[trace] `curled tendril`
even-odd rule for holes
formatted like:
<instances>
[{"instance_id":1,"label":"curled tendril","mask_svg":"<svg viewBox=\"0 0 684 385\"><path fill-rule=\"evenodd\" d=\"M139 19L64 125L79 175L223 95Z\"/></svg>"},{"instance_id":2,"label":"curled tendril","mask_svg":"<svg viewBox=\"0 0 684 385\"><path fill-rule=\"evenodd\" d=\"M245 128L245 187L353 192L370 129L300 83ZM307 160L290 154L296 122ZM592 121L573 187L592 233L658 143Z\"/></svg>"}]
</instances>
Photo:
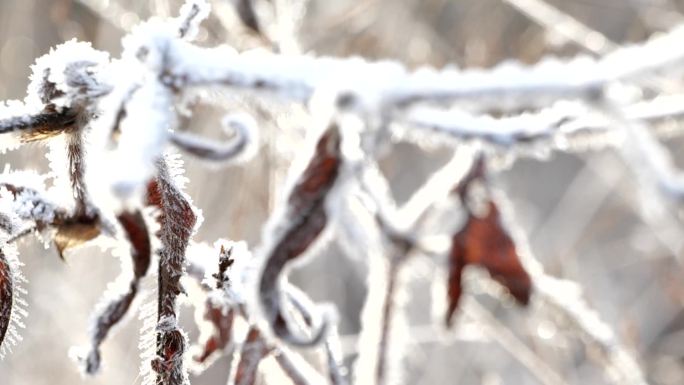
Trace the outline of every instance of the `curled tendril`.
<instances>
[{"instance_id":1,"label":"curled tendril","mask_svg":"<svg viewBox=\"0 0 684 385\"><path fill-rule=\"evenodd\" d=\"M206 139L206 138L183 132L175 132L171 134L170 141L178 148L189 154L208 161L221 162L231 161L251 155L250 147L256 142L256 133L254 120L250 117L245 115L230 115L223 119L223 129L228 133L233 133L233 137L230 141L223 143Z\"/></svg>"}]
</instances>

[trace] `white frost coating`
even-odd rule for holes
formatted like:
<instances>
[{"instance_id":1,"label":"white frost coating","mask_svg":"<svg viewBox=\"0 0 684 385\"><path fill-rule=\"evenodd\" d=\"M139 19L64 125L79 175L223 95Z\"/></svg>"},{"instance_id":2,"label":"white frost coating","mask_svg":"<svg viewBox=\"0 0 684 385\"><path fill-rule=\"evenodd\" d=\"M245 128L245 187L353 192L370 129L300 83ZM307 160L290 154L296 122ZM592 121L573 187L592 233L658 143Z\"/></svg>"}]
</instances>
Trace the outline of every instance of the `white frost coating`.
<instances>
[{"instance_id":1,"label":"white frost coating","mask_svg":"<svg viewBox=\"0 0 684 385\"><path fill-rule=\"evenodd\" d=\"M464 111L454 110L446 111L428 107L421 107L415 108L408 112L405 119L408 124L431 129L461 138L481 138L498 145L507 146L515 145L522 139L547 138L558 132L563 133L563 123L568 120L575 119L588 113L588 109L577 103L561 102L550 108L544 109L536 113L525 113L511 117L497 118L487 115L473 115Z\"/></svg>"},{"instance_id":2,"label":"white frost coating","mask_svg":"<svg viewBox=\"0 0 684 385\"><path fill-rule=\"evenodd\" d=\"M7 184L22 188L15 194L4 187L0 187L0 202L2 202L2 211L13 214L11 215L22 221L28 221L46 224L53 221L58 210L58 206L50 199L50 195L45 193L44 181L44 177L32 171L10 171L7 166L4 172L0 174L0 184Z\"/></svg>"},{"instance_id":3,"label":"white frost coating","mask_svg":"<svg viewBox=\"0 0 684 385\"><path fill-rule=\"evenodd\" d=\"M35 105L31 105L15 100L0 102L0 154L4 154L8 150L18 149L21 143L18 133L14 131L13 127L20 123L28 124L30 120L30 116L40 112L40 107Z\"/></svg>"},{"instance_id":4,"label":"white frost coating","mask_svg":"<svg viewBox=\"0 0 684 385\"><path fill-rule=\"evenodd\" d=\"M53 182L48 191L51 197L59 204L67 210L71 210L75 207L74 192L71 185L68 149L69 140L71 139L71 135L59 135L45 140L45 143L48 149L46 156L50 170L48 176Z\"/></svg>"},{"instance_id":5,"label":"white frost coating","mask_svg":"<svg viewBox=\"0 0 684 385\"><path fill-rule=\"evenodd\" d=\"M140 368L141 385L152 385L156 384L156 374L152 369L151 362L156 356L156 344L157 334L156 330L158 313L157 312L157 298L158 292L156 282L158 273L156 268L151 268L148 276L143 278L143 285L145 292L142 296L141 305L139 308L139 318L142 323L138 348L139 348L141 361ZM153 258L151 266L157 266L156 258Z\"/></svg>"},{"instance_id":6,"label":"white frost coating","mask_svg":"<svg viewBox=\"0 0 684 385\"><path fill-rule=\"evenodd\" d=\"M361 331L359 336L357 349L359 353L354 365L354 377L352 383L357 384L376 384L376 374L380 349L380 343L383 330L383 326L381 322L383 305L385 305L386 293L389 284L388 279L390 268L388 259L381 254L366 254L369 261L369 269L367 281L368 291L361 314Z\"/></svg>"},{"instance_id":7,"label":"white frost coating","mask_svg":"<svg viewBox=\"0 0 684 385\"><path fill-rule=\"evenodd\" d=\"M38 191L45 191L45 176L40 174L33 170L11 170L10 165L6 163L3 170L0 174L0 184L10 184Z\"/></svg>"},{"instance_id":8,"label":"white frost coating","mask_svg":"<svg viewBox=\"0 0 684 385\"><path fill-rule=\"evenodd\" d=\"M357 189L356 191L350 190L347 193L347 199L342 204L338 205L338 209L335 214L335 219L331 224L335 226L336 240L337 244L344 250L344 254L351 258L356 263L367 263L366 255L370 255L380 253L381 237L374 218L368 207L367 196Z\"/></svg>"},{"instance_id":9,"label":"white frost coating","mask_svg":"<svg viewBox=\"0 0 684 385\"><path fill-rule=\"evenodd\" d=\"M39 108L35 106L30 106L17 100L11 100L4 102L0 102L0 156L8 151L15 150L21 146L21 141L18 134L14 128L17 125L25 124L30 124L30 116L39 112Z\"/></svg>"},{"instance_id":10,"label":"white frost coating","mask_svg":"<svg viewBox=\"0 0 684 385\"><path fill-rule=\"evenodd\" d=\"M46 83L52 83L57 90L65 94L54 98L50 98L50 101L60 107L70 107L75 103L85 102L85 98L98 96L107 91L108 87L102 85L98 82L93 74L94 68L105 65L109 62L109 54L92 48L91 44L86 42L79 42L74 39L52 48L49 53L37 59L32 68L31 82L28 87L26 101L28 105L36 106L44 104Z\"/></svg>"},{"instance_id":11,"label":"white frost coating","mask_svg":"<svg viewBox=\"0 0 684 385\"><path fill-rule=\"evenodd\" d=\"M652 39L643 44L621 49L598 60L581 56L569 61L548 58L531 67L515 62L505 62L492 69L477 69L459 70L452 67L442 70L426 68L411 72L395 62L367 62L359 58L349 59L317 58L309 56L292 56L258 53L235 54L232 48L222 47L204 49L174 41L172 75L180 84L202 86L222 86L272 91L292 99L306 101L321 87L334 85L341 90L349 90L351 105L369 110L379 107L398 105L417 101L442 100L477 102L480 109L495 107L501 110L539 106L561 99L572 98L592 100L599 96L602 88L614 82L638 80L638 76L657 70L672 70L684 57L684 48L678 43L684 35L684 27L680 27L663 36Z\"/></svg>"},{"instance_id":12,"label":"white frost coating","mask_svg":"<svg viewBox=\"0 0 684 385\"><path fill-rule=\"evenodd\" d=\"M174 25L159 19L153 18L146 22L138 25L134 27L132 33L124 37L122 41L123 51L121 60L142 64L141 69L145 68L150 72L150 76L160 74L167 64L169 59L168 55L172 54L170 46L174 44L174 40L177 36L177 31Z\"/></svg>"},{"instance_id":13,"label":"white frost coating","mask_svg":"<svg viewBox=\"0 0 684 385\"><path fill-rule=\"evenodd\" d=\"M113 188L116 195L122 198L127 198L137 193L142 193L141 189L154 171L154 163L161 156L169 135L169 130L175 123L172 112L173 98L168 89L158 82L153 80L147 82L134 93L127 105L127 115L121 124L121 133L115 155L112 160L109 169Z\"/></svg>"},{"instance_id":14,"label":"white frost coating","mask_svg":"<svg viewBox=\"0 0 684 385\"><path fill-rule=\"evenodd\" d=\"M191 197L184 191L189 179L185 176L184 161L181 155L171 150L170 150L163 153L163 158L166 165L168 176L171 178L170 182L173 183L183 198L190 206L196 218L192 233L194 235L200 228L204 220L203 213L201 209L195 206Z\"/></svg>"}]
</instances>

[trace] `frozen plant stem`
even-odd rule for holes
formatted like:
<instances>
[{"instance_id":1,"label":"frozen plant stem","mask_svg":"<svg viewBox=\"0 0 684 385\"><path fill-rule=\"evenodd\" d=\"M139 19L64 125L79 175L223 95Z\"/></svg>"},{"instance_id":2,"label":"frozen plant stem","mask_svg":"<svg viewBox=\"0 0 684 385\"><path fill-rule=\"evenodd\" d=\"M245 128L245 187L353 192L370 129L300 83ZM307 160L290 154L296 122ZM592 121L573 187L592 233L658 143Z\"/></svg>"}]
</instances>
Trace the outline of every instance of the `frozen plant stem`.
<instances>
[{"instance_id":1,"label":"frozen plant stem","mask_svg":"<svg viewBox=\"0 0 684 385\"><path fill-rule=\"evenodd\" d=\"M182 385L187 383L186 373L183 368L183 357L187 343L184 333L180 330L177 324L177 296L184 292L179 281L184 273L185 252L196 221L196 217L191 206L182 193L175 185L169 173L168 167L164 160L158 160L157 165L157 176L150 184L148 188L148 203L160 209L159 221L160 227L158 236L162 246L159 253L157 350L157 356L153 362L153 368L158 374L156 384L161 385Z\"/></svg>"},{"instance_id":2,"label":"frozen plant stem","mask_svg":"<svg viewBox=\"0 0 684 385\"><path fill-rule=\"evenodd\" d=\"M542 383L546 385L568 385L558 373L545 363L544 359L536 354L527 346L515 336L512 331L495 318L488 310L481 305L472 297L463 302L462 308L464 312L474 318L483 328L486 334L489 334L504 349L510 353L510 356L517 360L533 375Z\"/></svg>"},{"instance_id":3,"label":"frozen plant stem","mask_svg":"<svg viewBox=\"0 0 684 385\"><path fill-rule=\"evenodd\" d=\"M375 378L377 385L385 385L387 382L388 352L391 343L390 336L392 328L392 320L395 307L394 299L398 276L399 269L402 262L392 260L388 270L387 285L385 289L385 294L381 317L381 334L379 343L377 363Z\"/></svg>"}]
</instances>

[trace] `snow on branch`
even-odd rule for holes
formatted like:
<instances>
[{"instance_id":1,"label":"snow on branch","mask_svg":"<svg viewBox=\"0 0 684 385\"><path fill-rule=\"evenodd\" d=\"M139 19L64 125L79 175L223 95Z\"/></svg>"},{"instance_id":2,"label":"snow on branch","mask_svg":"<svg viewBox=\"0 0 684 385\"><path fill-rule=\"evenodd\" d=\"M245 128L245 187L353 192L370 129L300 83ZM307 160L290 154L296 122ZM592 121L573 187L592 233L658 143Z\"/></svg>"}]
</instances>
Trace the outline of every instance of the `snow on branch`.
<instances>
[{"instance_id":1,"label":"snow on branch","mask_svg":"<svg viewBox=\"0 0 684 385\"><path fill-rule=\"evenodd\" d=\"M419 102L464 102L477 103L478 108L515 109L533 106L541 106L560 99L581 99L589 101L602 97L605 87L620 81L638 81L640 76L657 71L674 70L684 57L684 51L677 48L677 43L684 34L684 27L679 27L662 36L654 38L643 44L617 50L599 59L580 57L566 61L549 57L530 67L514 62L505 62L489 70L447 68L440 70L425 68L412 72L396 62L367 62L361 58L349 59L319 58L308 56L288 56L257 52L237 53L230 47L204 49L178 42L174 45L175 56L169 62L169 81L177 87L200 86L220 86L258 91L268 91L295 100L307 100L321 87L336 87L342 95L339 101L343 103L352 101L367 109L398 106Z\"/></svg>"}]
</instances>

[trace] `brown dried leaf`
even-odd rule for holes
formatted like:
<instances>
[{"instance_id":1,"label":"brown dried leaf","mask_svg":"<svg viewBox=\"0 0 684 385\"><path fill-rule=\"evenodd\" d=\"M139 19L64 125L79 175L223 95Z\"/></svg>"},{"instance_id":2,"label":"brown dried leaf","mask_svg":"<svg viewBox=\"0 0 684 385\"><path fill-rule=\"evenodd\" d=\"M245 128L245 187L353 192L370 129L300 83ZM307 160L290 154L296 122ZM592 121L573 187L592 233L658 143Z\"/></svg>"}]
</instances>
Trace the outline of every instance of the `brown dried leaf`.
<instances>
[{"instance_id":1,"label":"brown dried leaf","mask_svg":"<svg viewBox=\"0 0 684 385\"><path fill-rule=\"evenodd\" d=\"M466 223L462 229L453 236L449 260L448 297L449 301L446 321L448 326L456 309L462 292L461 277L464 267L469 264L484 267L493 278L507 288L520 305L527 305L532 291L532 282L530 276L525 270L519 258L514 241L508 233L501 221L500 214L495 202L489 198L485 203L487 212L479 216L473 213L465 199L470 183L477 180L485 181L484 161L481 157L475 163L471 171L454 191L461 196L469 215Z\"/></svg>"},{"instance_id":2,"label":"brown dried leaf","mask_svg":"<svg viewBox=\"0 0 684 385\"><path fill-rule=\"evenodd\" d=\"M14 290L13 283L12 274L9 263L3 250L0 247L0 344L1 346L8 330L11 318L13 303L13 294Z\"/></svg>"},{"instance_id":3,"label":"brown dried leaf","mask_svg":"<svg viewBox=\"0 0 684 385\"><path fill-rule=\"evenodd\" d=\"M112 328L121 321L128 311L137 294L140 278L144 276L149 268L151 259L151 246L149 234L143 217L139 210L132 213L125 212L116 217L122 226L131 245L131 256L134 272L130 283L124 292L110 298L105 298L106 304L103 308L97 310L94 319L90 352L82 359L84 366L85 373L92 375L100 369L101 357L100 347Z\"/></svg>"},{"instance_id":4,"label":"brown dried leaf","mask_svg":"<svg viewBox=\"0 0 684 385\"><path fill-rule=\"evenodd\" d=\"M101 231L97 221L89 219L69 222L59 225L54 238L54 242L59 254L60 258L64 260L64 252L69 249L75 248L99 236Z\"/></svg>"},{"instance_id":5,"label":"brown dried leaf","mask_svg":"<svg viewBox=\"0 0 684 385\"><path fill-rule=\"evenodd\" d=\"M143 277L149 268L151 260L151 244L149 231L142 215L141 211L136 211L131 213L125 212L118 215L117 219L122 226L132 247L132 257L134 269L134 276L137 278Z\"/></svg>"},{"instance_id":6,"label":"brown dried leaf","mask_svg":"<svg viewBox=\"0 0 684 385\"><path fill-rule=\"evenodd\" d=\"M336 181L341 163L339 128L335 125L331 125L318 141L314 155L307 167L290 193L287 203L287 213L284 225L286 229L275 243L270 254L267 258L266 266L261 277L259 292L261 301L264 309L276 335L292 343L300 345L308 345L320 339L323 328L312 339L307 341L293 336L289 330L281 308L280 299L279 277L286 264L295 259L307 250L325 228L327 217L324 205L326 196Z\"/></svg>"},{"instance_id":7,"label":"brown dried leaf","mask_svg":"<svg viewBox=\"0 0 684 385\"><path fill-rule=\"evenodd\" d=\"M226 313L224 308L210 300L206 300L204 319L208 320L214 327L214 334L209 337L202 345L203 347L201 353L193 358L197 363L205 363L213 354L226 348L230 342L232 338L233 323L236 315L235 309L228 309Z\"/></svg>"}]
</instances>

